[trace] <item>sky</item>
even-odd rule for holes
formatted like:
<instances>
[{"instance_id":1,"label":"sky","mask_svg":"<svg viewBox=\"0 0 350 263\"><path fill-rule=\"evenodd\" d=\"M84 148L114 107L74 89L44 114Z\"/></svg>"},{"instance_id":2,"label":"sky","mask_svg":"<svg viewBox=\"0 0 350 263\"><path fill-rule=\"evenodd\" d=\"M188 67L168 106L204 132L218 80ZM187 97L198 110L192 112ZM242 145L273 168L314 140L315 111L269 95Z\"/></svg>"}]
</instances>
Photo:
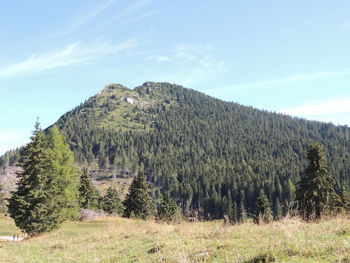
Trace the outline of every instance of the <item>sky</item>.
<instances>
[{"instance_id":1,"label":"sky","mask_svg":"<svg viewBox=\"0 0 350 263\"><path fill-rule=\"evenodd\" d=\"M73 0L1 0L0 21L0 154L28 142L37 116L44 128L55 122L60 116L99 92L107 83L120 83L132 89L147 81L164 81L182 85L221 99L275 112L279 112L303 118L350 126L350 54L349 50L350 36L350 1L346 0L199 0Z\"/></svg>"}]
</instances>

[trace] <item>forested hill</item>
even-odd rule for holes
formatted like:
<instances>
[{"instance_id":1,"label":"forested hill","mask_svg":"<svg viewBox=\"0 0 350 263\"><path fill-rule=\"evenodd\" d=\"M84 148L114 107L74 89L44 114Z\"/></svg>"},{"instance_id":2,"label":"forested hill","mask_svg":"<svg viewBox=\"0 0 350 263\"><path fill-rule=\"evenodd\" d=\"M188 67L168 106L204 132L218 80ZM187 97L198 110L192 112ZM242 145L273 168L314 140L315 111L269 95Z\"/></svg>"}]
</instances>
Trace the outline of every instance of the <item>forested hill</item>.
<instances>
[{"instance_id":1,"label":"forested hill","mask_svg":"<svg viewBox=\"0 0 350 263\"><path fill-rule=\"evenodd\" d=\"M349 128L330 124L294 118L287 116L259 110L234 103L226 102L177 85L148 82L132 90L116 84L107 85L102 91L71 111L63 115L56 123L66 136L80 166L98 167L102 170L122 172L129 171L133 173L144 171L155 187L155 195L159 191L171 191L171 195L181 204L185 212L193 208L204 207L205 211L215 217L222 216L225 203L232 199L237 209L253 212L260 189L264 189L273 206L275 213L282 209L286 209L294 197L295 184L305 166L305 152L309 144L318 141L325 146L332 174L336 179L338 190L342 188L350 191L350 157ZM4 166L4 158L1 158L0 165Z\"/></svg>"}]
</instances>

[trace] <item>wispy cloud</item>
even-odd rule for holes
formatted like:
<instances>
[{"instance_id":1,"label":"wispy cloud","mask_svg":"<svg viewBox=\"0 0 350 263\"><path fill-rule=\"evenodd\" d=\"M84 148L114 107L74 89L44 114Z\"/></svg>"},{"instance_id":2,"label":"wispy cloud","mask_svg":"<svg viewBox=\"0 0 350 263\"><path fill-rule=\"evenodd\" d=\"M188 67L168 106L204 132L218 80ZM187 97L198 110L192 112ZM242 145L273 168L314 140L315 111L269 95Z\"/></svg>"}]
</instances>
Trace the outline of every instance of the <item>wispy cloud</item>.
<instances>
[{"instance_id":1,"label":"wispy cloud","mask_svg":"<svg viewBox=\"0 0 350 263\"><path fill-rule=\"evenodd\" d=\"M349 22L347 23L346 23L342 25L341 26L342 29L350 29L350 22Z\"/></svg>"},{"instance_id":2,"label":"wispy cloud","mask_svg":"<svg viewBox=\"0 0 350 263\"><path fill-rule=\"evenodd\" d=\"M227 72L229 67L227 63L217 59L212 55L216 49L212 45L206 44L198 44L182 43L173 47L156 52L150 56L145 57L148 60L152 60L159 63L164 63L163 69L165 72L168 66L170 72L154 78L160 81L169 81L178 83L187 86L194 85L211 79L221 75Z\"/></svg>"},{"instance_id":3,"label":"wispy cloud","mask_svg":"<svg viewBox=\"0 0 350 263\"><path fill-rule=\"evenodd\" d=\"M350 98L345 98L343 99L339 99L321 102L309 105L300 106L288 109L282 110L280 112L290 115L303 117L304 116L317 116L328 115L337 114L350 113Z\"/></svg>"},{"instance_id":4,"label":"wispy cloud","mask_svg":"<svg viewBox=\"0 0 350 263\"><path fill-rule=\"evenodd\" d=\"M116 45L114 45L108 42L97 43L86 45L76 42L69 45L63 48L54 50L41 54L34 54L30 56L22 61L10 65L0 66L0 78L4 78L31 74L44 73L54 69L91 63L106 56L127 50L137 46L137 42L134 38Z\"/></svg>"},{"instance_id":5,"label":"wispy cloud","mask_svg":"<svg viewBox=\"0 0 350 263\"><path fill-rule=\"evenodd\" d=\"M147 12L138 16L136 16L121 22L116 26L121 27L134 23L135 23L142 20L155 14L156 14L156 11L151 11Z\"/></svg>"},{"instance_id":6,"label":"wispy cloud","mask_svg":"<svg viewBox=\"0 0 350 263\"><path fill-rule=\"evenodd\" d=\"M275 79L252 82L242 83L225 87L220 88L213 90L207 90L207 92L216 92L221 91L219 92L229 91L248 88L259 88L281 84L299 81L316 80L314 79L330 78L341 77L350 75L350 69L342 69L344 70L332 71L324 71L309 73L304 73L296 74L280 78Z\"/></svg>"},{"instance_id":7,"label":"wispy cloud","mask_svg":"<svg viewBox=\"0 0 350 263\"><path fill-rule=\"evenodd\" d=\"M152 10L153 11L142 11L141 15L140 12L142 10L154 2L154 0L139 0L132 2L115 14L106 19L102 22L97 25L96 24L96 28L107 30L111 28L120 27L128 25L142 20L155 14L156 14L156 11Z\"/></svg>"},{"instance_id":8,"label":"wispy cloud","mask_svg":"<svg viewBox=\"0 0 350 263\"><path fill-rule=\"evenodd\" d=\"M82 27L103 13L113 4L118 0L109 0L94 8L94 9L89 12L85 12L77 18L76 19L72 24L63 30L59 32L58 32L51 36L53 38L57 38L74 32Z\"/></svg>"}]
</instances>

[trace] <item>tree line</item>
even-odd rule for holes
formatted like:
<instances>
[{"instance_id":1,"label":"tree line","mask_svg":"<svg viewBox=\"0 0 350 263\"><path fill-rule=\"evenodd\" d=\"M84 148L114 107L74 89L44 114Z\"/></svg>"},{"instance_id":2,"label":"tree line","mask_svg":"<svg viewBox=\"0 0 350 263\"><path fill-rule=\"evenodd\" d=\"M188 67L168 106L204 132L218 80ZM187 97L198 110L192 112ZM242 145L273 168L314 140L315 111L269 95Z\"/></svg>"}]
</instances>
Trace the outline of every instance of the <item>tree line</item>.
<instances>
[{"instance_id":1,"label":"tree line","mask_svg":"<svg viewBox=\"0 0 350 263\"><path fill-rule=\"evenodd\" d=\"M31 236L54 230L60 226L67 219L76 219L80 208L96 210L101 210L109 214L116 214L131 218L148 219L152 217L169 223L178 221L181 217L181 207L170 196L170 192L166 192L158 203L151 191L152 187L151 183L147 181L147 177L141 172L134 178L125 199L121 200L117 191L110 187L102 197L93 184L86 168L78 172L74 162L74 157L58 128L54 126L46 132L40 129L39 124L36 124L36 128L30 142L24 149L19 163L22 168L19 177L17 189L8 200L8 211L18 227L23 231ZM297 184L296 195L293 209L297 210L302 219L308 221L321 219L321 215L329 213L335 214L349 209L350 199L345 191L338 194L335 190L335 180L330 174L330 169L327 163L324 150L320 143L311 144L307 153L308 164ZM260 193L256 201L256 212L252 215L246 212L244 206L238 205L230 197L225 204L224 212L225 218L230 224L243 223L249 216L257 223L268 223L283 218L283 213L281 207L277 214L273 213L269 199L263 189L260 189ZM4 206L4 198L0 193L0 208Z\"/></svg>"}]
</instances>

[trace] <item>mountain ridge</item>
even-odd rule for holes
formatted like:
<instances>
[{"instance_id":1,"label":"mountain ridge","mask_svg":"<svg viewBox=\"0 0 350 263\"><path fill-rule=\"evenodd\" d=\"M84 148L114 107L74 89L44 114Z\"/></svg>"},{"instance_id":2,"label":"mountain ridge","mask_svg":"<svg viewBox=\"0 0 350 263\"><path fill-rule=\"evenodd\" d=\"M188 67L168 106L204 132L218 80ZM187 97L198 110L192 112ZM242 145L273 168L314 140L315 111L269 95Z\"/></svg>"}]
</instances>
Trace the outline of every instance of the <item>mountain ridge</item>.
<instances>
[{"instance_id":1,"label":"mountain ridge","mask_svg":"<svg viewBox=\"0 0 350 263\"><path fill-rule=\"evenodd\" d=\"M310 143L318 141L325 145L331 165L331 170L335 177L338 191L344 188L349 192L350 186L350 158L349 128L291 117L282 114L263 111L214 98L197 91L184 88L178 85L158 82L147 82L131 90L119 84L109 84L99 93L60 117L56 123L66 137L79 165L86 166L95 171L104 171L104 176L123 176L126 170L131 175L143 170L154 187L154 195L159 196L166 191L170 191L171 195L182 207L185 214L196 208L203 207L206 214L219 219L224 212L226 203L230 198L239 207L251 213L255 208L255 200L261 188L265 191L276 212L281 205L285 213L293 201L295 185L303 169L304 161L304 153Z\"/></svg>"}]
</instances>

